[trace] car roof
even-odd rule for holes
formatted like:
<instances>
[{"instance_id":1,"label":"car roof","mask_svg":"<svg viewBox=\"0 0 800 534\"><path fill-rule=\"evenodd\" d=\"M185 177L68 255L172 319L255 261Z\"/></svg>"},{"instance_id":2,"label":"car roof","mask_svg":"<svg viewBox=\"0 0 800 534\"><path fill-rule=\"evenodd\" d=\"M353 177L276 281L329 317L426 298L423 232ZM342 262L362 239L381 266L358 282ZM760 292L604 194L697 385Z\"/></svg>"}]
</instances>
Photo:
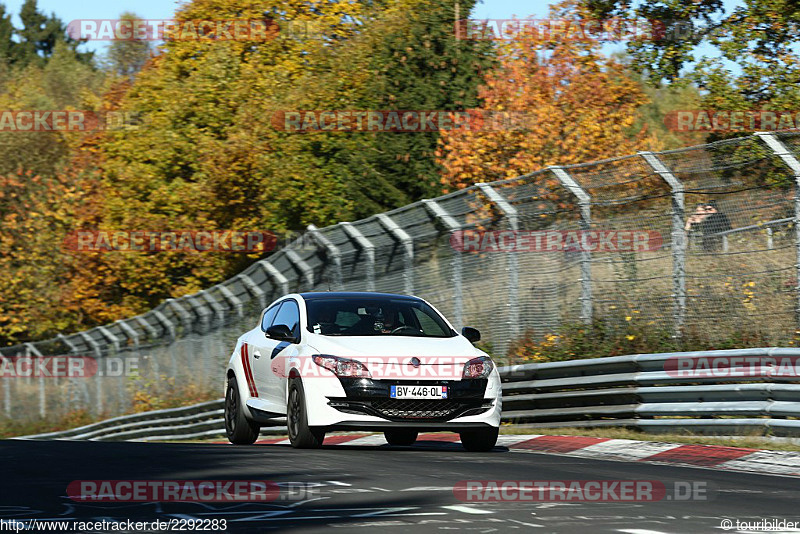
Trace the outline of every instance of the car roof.
<instances>
[{"instance_id":1,"label":"car roof","mask_svg":"<svg viewBox=\"0 0 800 534\"><path fill-rule=\"evenodd\" d=\"M396 299L403 299L416 301L420 301L420 298L413 296L389 293L371 292L307 292L299 294L307 301L323 299L338 298L374 298L385 299L389 298Z\"/></svg>"}]
</instances>

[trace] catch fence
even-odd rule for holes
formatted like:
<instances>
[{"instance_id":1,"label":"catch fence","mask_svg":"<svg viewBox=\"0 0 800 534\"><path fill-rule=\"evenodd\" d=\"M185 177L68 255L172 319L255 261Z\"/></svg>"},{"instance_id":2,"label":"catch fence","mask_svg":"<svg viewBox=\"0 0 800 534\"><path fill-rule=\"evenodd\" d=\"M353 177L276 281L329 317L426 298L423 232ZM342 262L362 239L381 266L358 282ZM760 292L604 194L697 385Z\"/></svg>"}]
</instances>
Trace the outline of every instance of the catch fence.
<instances>
[{"instance_id":1,"label":"catch fence","mask_svg":"<svg viewBox=\"0 0 800 534\"><path fill-rule=\"evenodd\" d=\"M513 341L525 335L539 337L561 331L566 325L596 322L611 330L638 327L667 331L676 336L691 334L722 342L742 332L759 332L760 342L775 346L788 343L798 331L800 311L800 193L800 132L761 134L666 152L646 153L585 164L544 169L518 178L474 186L357 221L320 228L310 226L302 238L256 262L236 276L206 290L167 301L147 313L83 332L1 349L3 358L43 358L54 354L95 358L103 372L89 378L9 377L0 378L0 413L14 419L56 416L85 407L98 414L115 415L129 411L135 396L184 391L188 387L222 392L224 368L239 334L255 326L260 309L287 292L339 290L409 293L424 297L460 328L466 324L481 329L485 347L501 360ZM714 205L720 224L710 225L709 212L686 230L698 206ZM124 371L127 359L135 363L133 372ZM547 247L548 239L555 239L559 246Z\"/></svg>"}]
</instances>

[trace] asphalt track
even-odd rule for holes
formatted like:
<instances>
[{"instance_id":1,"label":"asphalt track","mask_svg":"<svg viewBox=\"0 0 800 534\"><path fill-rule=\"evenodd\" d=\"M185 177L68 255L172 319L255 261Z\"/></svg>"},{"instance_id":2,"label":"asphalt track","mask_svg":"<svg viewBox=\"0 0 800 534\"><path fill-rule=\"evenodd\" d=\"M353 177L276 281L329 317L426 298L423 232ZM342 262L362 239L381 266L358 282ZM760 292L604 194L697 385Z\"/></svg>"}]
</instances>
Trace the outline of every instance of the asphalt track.
<instances>
[{"instance_id":1,"label":"asphalt track","mask_svg":"<svg viewBox=\"0 0 800 534\"><path fill-rule=\"evenodd\" d=\"M411 447L326 445L321 450L297 450L285 445L263 444L251 445L52 441L0 441L1 490L0 519L152 521L156 519L226 519L228 532L336 532L372 532L379 528L382 534L463 531L475 532L608 533L652 534L665 533L724 532L720 521L800 520L800 479L788 477L748 474L678 466L596 460L548 454L511 451L500 446L490 453L468 453L457 443L428 441ZM506 480L660 480L668 487L676 481L706 484L709 500L593 503L535 502L471 503L459 501L453 493L453 484L463 480ZM270 480L293 487L314 487L312 491L284 495L272 503L85 503L67 498L66 487L73 480L200 480L204 479Z\"/></svg>"}]
</instances>

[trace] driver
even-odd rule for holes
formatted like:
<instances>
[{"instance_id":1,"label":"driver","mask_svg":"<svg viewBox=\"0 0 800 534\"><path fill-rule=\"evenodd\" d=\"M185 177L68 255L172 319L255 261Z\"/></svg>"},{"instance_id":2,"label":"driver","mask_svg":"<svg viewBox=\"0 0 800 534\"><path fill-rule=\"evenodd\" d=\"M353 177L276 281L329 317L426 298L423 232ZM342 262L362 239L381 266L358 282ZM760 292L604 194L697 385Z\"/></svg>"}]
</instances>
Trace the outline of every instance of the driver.
<instances>
[{"instance_id":1,"label":"driver","mask_svg":"<svg viewBox=\"0 0 800 534\"><path fill-rule=\"evenodd\" d=\"M399 326L398 321L398 315L396 310L392 309L387 309L384 311L383 322L383 326L380 333L387 334L392 333L393 330Z\"/></svg>"}]
</instances>

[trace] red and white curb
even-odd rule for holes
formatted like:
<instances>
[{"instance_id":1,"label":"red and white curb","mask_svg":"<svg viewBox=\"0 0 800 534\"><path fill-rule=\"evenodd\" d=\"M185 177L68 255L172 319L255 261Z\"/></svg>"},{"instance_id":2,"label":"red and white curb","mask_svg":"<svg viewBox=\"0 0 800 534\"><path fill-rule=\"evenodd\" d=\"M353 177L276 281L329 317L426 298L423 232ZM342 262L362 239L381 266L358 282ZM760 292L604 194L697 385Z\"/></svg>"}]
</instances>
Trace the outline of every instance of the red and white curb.
<instances>
[{"instance_id":1,"label":"red and white curb","mask_svg":"<svg viewBox=\"0 0 800 534\"><path fill-rule=\"evenodd\" d=\"M756 449L709 445L700 445L576 436L534 435L500 435L496 444L514 451L537 452L596 459L666 464L789 476L800 476L800 452L760 450ZM325 438L324 445L353 446L380 446L387 444L382 434L332 434ZM457 434L442 433L438 434L421 434L414 447L420 448L441 447L440 443L455 443L460 440ZM289 440L284 438L258 440L258 444L289 445Z\"/></svg>"}]
</instances>

